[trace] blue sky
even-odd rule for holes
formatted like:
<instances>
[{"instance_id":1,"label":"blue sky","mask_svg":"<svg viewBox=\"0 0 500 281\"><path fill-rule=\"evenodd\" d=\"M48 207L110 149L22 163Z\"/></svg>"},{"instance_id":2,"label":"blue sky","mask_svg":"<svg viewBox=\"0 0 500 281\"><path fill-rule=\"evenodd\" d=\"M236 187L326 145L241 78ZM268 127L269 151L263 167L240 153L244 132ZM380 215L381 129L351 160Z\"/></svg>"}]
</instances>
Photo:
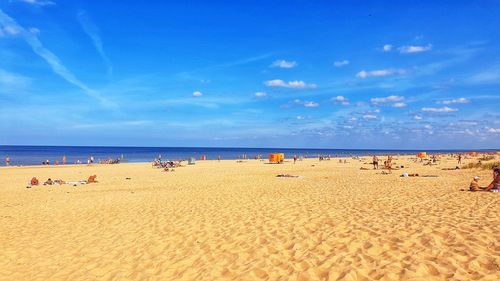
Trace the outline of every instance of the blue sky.
<instances>
[{"instance_id":1,"label":"blue sky","mask_svg":"<svg viewBox=\"0 0 500 281\"><path fill-rule=\"evenodd\" d=\"M422 149L470 148L499 148L500 124L500 1L165 1L108 1L0 0L0 144L166 146L207 146Z\"/></svg>"}]
</instances>

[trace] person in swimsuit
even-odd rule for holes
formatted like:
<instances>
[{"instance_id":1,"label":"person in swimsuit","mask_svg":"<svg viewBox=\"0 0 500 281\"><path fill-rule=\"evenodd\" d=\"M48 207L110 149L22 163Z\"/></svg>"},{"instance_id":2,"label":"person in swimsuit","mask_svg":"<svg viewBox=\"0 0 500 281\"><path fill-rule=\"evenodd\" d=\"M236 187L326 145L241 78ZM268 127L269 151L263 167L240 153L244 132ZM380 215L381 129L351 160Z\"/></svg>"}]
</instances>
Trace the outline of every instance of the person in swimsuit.
<instances>
[{"instance_id":1,"label":"person in swimsuit","mask_svg":"<svg viewBox=\"0 0 500 281\"><path fill-rule=\"evenodd\" d=\"M373 161L372 163L374 167L374 169L378 169L378 164L379 160L377 156L375 154L373 157Z\"/></svg>"},{"instance_id":2,"label":"person in swimsuit","mask_svg":"<svg viewBox=\"0 0 500 281\"><path fill-rule=\"evenodd\" d=\"M494 167L493 170L493 180L484 190L484 191L499 190L500 190L500 167Z\"/></svg>"}]
</instances>

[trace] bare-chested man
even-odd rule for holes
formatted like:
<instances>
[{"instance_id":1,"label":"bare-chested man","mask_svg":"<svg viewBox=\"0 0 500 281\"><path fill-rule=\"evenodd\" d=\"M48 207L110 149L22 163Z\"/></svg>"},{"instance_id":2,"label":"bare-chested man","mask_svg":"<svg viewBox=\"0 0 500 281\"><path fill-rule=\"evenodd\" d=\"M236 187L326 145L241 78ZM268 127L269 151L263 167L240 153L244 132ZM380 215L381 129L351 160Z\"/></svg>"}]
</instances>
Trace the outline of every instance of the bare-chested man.
<instances>
[{"instance_id":1,"label":"bare-chested man","mask_svg":"<svg viewBox=\"0 0 500 281\"><path fill-rule=\"evenodd\" d=\"M374 169L378 169L378 164L379 160L377 156L375 154L373 157L373 161L372 163L374 167Z\"/></svg>"}]
</instances>

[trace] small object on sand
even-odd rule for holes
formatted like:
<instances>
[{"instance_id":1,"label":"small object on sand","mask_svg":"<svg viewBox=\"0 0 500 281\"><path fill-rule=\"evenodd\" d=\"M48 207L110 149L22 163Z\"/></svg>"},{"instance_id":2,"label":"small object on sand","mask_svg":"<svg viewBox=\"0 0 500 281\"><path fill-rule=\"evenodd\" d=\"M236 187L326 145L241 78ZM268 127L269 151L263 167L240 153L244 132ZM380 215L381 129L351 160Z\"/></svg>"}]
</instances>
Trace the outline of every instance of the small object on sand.
<instances>
[{"instance_id":1,"label":"small object on sand","mask_svg":"<svg viewBox=\"0 0 500 281\"><path fill-rule=\"evenodd\" d=\"M363 167L361 167L360 170L370 170L370 169Z\"/></svg>"},{"instance_id":2,"label":"small object on sand","mask_svg":"<svg viewBox=\"0 0 500 281\"><path fill-rule=\"evenodd\" d=\"M284 174L280 174L275 177L294 178L303 178L303 176L296 175Z\"/></svg>"},{"instance_id":3,"label":"small object on sand","mask_svg":"<svg viewBox=\"0 0 500 281\"><path fill-rule=\"evenodd\" d=\"M295 178L299 178L299 176L292 175L288 174L279 174L275 177L284 177Z\"/></svg>"},{"instance_id":4,"label":"small object on sand","mask_svg":"<svg viewBox=\"0 0 500 281\"><path fill-rule=\"evenodd\" d=\"M128 177L124 179L128 180L132 180L131 179L130 177Z\"/></svg>"}]
</instances>

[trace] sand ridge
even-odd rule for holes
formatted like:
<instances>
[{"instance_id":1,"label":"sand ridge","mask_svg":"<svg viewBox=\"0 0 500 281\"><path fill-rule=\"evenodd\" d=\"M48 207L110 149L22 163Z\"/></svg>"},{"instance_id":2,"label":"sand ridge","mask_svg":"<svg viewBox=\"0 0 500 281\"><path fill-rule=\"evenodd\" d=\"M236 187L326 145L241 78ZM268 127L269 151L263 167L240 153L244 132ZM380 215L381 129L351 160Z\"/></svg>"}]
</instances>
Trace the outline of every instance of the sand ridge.
<instances>
[{"instance_id":1,"label":"sand ridge","mask_svg":"<svg viewBox=\"0 0 500 281\"><path fill-rule=\"evenodd\" d=\"M468 186L473 175L481 175L483 186L491 179L490 171L468 170L442 171L441 167L454 167L456 160L444 158L438 166L427 166L411 162L408 157L400 157L394 161L407 167L390 175L381 175L379 170L358 170L371 160L366 157L359 160L351 159L345 164L334 159L320 162L316 159L273 165L254 160L237 163L233 161L198 161L196 165L178 168L173 173L164 173L147 163L131 164L58 167L16 167L0 168L0 243L0 279L7 280L325 280L498 280L500 259L500 219L498 215L499 193L471 193L458 190ZM80 187L62 186L24 188L31 177L71 180L85 179L92 174L97 174L99 183ZM439 175L434 178L400 178L402 172ZM275 178L280 173L299 175L303 178Z\"/></svg>"}]
</instances>

